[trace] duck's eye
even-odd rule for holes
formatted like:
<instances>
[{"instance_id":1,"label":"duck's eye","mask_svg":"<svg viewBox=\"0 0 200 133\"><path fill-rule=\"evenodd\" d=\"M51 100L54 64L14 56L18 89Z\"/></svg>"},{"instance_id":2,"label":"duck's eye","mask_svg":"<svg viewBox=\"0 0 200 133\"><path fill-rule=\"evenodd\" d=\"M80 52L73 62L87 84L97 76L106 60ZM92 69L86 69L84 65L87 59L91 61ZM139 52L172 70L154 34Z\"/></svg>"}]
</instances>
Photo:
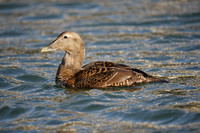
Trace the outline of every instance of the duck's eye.
<instances>
[{"instance_id":1,"label":"duck's eye","mask_svg":"<svg viewBox=\"0 0 200 133\"><path fill-rule=\"evenodd\" d=\"M64 36L65 39L67 39L67 36Z\"/></svg>"}]
</instances>

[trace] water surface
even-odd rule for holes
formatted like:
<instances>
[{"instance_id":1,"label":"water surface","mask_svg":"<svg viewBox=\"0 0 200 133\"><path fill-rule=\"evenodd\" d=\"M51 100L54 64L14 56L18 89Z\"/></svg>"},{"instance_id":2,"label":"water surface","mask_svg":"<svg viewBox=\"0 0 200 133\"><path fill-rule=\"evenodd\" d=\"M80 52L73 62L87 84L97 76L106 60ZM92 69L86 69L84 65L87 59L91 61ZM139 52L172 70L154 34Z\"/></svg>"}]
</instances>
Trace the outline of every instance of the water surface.
<instances>
[{"instance_id":1,"label":"water surface","mask_svg":"<svg viewBox=\"0 0 200 133\"><path fill-rule=\"evenodd\" d=\"M114 0L104 1L66 1L62 0L55 2L49 0L43 1L37 0L33 2L22 0L18 2L14 1L0 0L0 104L0 131L19 132L57 132L61 131L68 132L181 132L200 132L200 70L200 2L197 0L184 1L176 0L171 1L159 0L143 0L139 1L135 0L119 1ZM124 63L142 70L156 76L169 80L170 84L161 84L157 83L140 85L135 87L106 89L75 90L65 89L56 86L54 81L57 68L63 56L64 52L49 53L41 54L40 50L51 42L60 33L67 30L78 32L82 37L85 42L86 48L86 56L83 64L99 60L113 61L119 63Z\"/></svg>"}]
</instances>

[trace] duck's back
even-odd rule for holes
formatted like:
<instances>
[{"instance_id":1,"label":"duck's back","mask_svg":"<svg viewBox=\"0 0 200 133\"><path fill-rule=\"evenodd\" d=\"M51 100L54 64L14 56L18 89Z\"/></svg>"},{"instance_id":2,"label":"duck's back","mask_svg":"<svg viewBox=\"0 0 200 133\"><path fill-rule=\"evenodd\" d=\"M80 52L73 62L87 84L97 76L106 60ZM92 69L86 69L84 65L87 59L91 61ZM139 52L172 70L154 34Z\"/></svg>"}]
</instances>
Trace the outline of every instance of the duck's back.
<instances>
[{"instance_id":1,"label":"duck's back","mask_svg":"<svg viewBox=\"0 0 200 133\"><path fill-rule=\"evenodd\" d=\"M96 61L98 62L93 62L86 65L82 67L83 69L76 74L70 79L68 80L68 84L73 87L76 88L102 88L114 86L133 86L136 84L146 82L162 81L163 80L159 79L147 74L144 72L138 69L132 68L126 65L122 64L112 63L114 62Z\"/></svg>"}]
</instances>

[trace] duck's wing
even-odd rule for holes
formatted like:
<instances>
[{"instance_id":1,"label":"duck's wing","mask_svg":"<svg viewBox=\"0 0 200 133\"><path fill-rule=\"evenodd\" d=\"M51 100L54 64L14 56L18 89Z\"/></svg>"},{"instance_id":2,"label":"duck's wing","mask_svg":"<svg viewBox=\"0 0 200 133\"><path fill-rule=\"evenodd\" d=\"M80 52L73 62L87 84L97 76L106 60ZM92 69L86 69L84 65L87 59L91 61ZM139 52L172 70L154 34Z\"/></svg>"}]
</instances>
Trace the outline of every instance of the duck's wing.
<instances>
[{"instance_id":1,"label":"duck's wing","mask_svg":"<svg viewBox=\"0 0 200 133\"><path fill-rule=\"evenodd\" d=\"M76 88L102 88L112 86L127 86L134 85L139 83L148 82L164 82L166 81L152 76L138 69L129 67L129 66L123 64L111 63L113 62L96 61L98 62L93 62L86 65L82 67L84 69L79 72L72 78L67 83Z\"/></svg>"},{"instance_id":2,"label":"duck's wing","mask_svg":"<svg viewBox=\"0 0 200 133\"><path fill-rule=\"evenodd\" d=\"M74 83L74 87L77 88L102 88L110 86L126 86L131 85L131 82L129 82L129 78L130 80L132 76L132 72L128 70L116 68L114 67L105 67L97 66L95 67L89 67L83 70L82 70L75 75L73 79ZM72 82L72 79L71 80Z\"/></svg>"},{"instance_id":3,"label":"duck's wing","mask_svg":"<svg viewBox=\"0 0 200 133\"><path fill-rule=\"evenodd\" d=\"M92 62L83 66L82 68L87 69L93 67L104 67L108 68L110 67L119 69L123 70L128 70L129 74L131 70L132 72L132 74L136 76L136 75L138 76L139 74L139 77L144 77L150 79L150 78L154 78L154 77L136 68L133 68L129 66L124 64L116 63L105 61L94 61L96 62ZM122 72L125 73L124 71Z\"/></svg>"},{"instance_id":4,"label":"duck's wing","mask_svg":"<svg viewBox=\"0 0 200 133\"><path fill-rule=\"evenodd\" d=\"M92 62L83 66L82 68L86 69L92 67L113 67L127 69L131 69L131 67L127 65L116 63L111 62L107 61L94 61L96 62Z\"/></svg>"}]
</instances>

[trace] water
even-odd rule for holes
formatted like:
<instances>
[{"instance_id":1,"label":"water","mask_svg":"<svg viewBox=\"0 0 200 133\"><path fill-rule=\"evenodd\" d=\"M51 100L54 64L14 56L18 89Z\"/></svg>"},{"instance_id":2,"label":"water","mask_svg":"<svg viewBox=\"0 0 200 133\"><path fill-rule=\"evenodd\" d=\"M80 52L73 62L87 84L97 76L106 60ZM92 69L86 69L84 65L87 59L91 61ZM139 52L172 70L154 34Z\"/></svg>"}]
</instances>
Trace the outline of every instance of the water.
<instances>
[{"instance_id":1,"label":"water","mask_svg":"<svg viewBox=\"0 0 200 133\"><path fill-rule=\"evenodd\" d=\"M175 0L171 1L159 0L139 1L135 0L121 1L112 0L106 1L71 1L73 0L55 2L48 0L41 2L40 0L32 1L21 0L17 2L13 0L10 1L0 0L0 112L0 131L19 132L132 132L200 132L200 57L200 2L197 0ZM54 82L56 70L63 56L64 52L48 53L44 54L40 53L41 48L47 46L57 35L66 30L78 32L82 37L86 45L86 56L83 64L99 60L104 60L127 64L133 67L136 67L153 75L161 77L170 81L170 84L161 84L157 83L140 85L136 87L128 88L101 89L77 90L64 89L56 86Z\"/></svg>"}]
</instances>

